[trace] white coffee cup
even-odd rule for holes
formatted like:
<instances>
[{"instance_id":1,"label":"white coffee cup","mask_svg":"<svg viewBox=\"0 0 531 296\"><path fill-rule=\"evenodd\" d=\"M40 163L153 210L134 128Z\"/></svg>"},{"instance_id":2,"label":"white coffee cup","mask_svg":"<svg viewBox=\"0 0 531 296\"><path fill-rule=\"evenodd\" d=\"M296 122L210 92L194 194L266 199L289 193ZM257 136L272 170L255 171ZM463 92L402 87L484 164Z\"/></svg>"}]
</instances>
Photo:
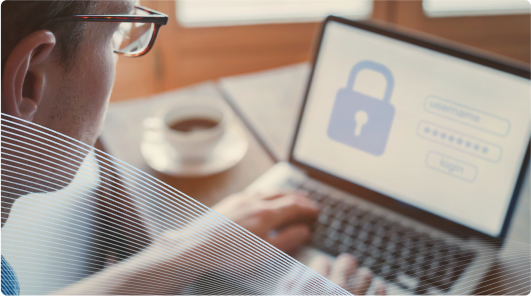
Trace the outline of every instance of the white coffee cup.
<instances>
[{"instance_id":1,"label":"white coffee cup","mask_svg":"<svg viewBox=\"0 0 531 296\"><path fill-rule=\"evenodd\" d=\"M205 161L222 138L226 131L232 120L232 113L229 107L206 100L192 100L187 102L181 102L163 113L162 118L164 133L167 141L176 151L182 161ZM198 126L194 127L194 123L206 122L216 123L213 127ZM171 127L176 125L185 128L179 130Z\"/></svg>"}]
</instances>

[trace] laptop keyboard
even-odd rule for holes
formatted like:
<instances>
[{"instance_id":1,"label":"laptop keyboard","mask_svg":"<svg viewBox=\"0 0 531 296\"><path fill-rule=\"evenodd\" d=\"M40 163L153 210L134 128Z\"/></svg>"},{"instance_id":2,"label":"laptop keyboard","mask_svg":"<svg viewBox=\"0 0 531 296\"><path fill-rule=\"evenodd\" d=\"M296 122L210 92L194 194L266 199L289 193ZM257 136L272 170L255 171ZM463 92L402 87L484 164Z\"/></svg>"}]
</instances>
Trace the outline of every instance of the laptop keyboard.
<instances>
[{"instance_id":1,"label":"laptop keyboard","mask_svg":"<svg viewBox=\"0 0 531 296\"><path fill-rule=\"evenodd\" d=\"M360 265L370 268L374 273L416 294L425 294L432 286L447 293L454 283L473 260L475 256L473 252L448 243L441 239L433 237L426 233L401 225L351 204L333 198L324 193L306 188L303 184L299 184L289 181L286 185L292 188L307 192L310 198L319 205L321 212L316 223L311 245L331 255L336 256L345 252L355 255Z\"/></svg>"}]
</instances>

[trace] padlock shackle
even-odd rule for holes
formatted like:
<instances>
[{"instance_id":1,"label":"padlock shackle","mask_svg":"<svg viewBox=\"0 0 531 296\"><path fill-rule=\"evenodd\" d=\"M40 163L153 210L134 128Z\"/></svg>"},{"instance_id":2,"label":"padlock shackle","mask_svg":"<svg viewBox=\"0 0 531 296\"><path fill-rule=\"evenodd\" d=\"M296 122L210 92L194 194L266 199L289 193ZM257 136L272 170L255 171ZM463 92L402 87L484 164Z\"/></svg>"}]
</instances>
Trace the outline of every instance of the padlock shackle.
<instances>
[{"instance_id":1,"label":"padlock shackle","mask_svg":"<svg viewBox=\"0 0 531 296\"><path fill-rule=\"evenodd\" d=\"M384 96L382 101L390 102L391 95L394 88L394 78L391 72L385 65L368 60L363 60L354 65L350 72L347 84L347 89L353 90L355 80L360 71L368 69L375 71L381 74L385 77L387 84Z\"/></svg>"}]
</instances>

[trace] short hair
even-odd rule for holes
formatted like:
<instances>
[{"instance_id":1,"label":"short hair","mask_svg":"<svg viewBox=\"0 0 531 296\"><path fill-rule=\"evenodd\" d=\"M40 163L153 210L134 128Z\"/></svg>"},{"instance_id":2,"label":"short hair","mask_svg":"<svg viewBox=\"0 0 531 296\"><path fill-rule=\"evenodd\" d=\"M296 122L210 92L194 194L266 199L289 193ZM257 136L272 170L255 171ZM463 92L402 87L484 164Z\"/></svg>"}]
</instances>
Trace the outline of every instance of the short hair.
<instances>
[{"instance_id":1,"label":"short hair","mask_svg":"<svg viewBox=\"0 0 531 296\"><path fill-rule=\"evenodd\" d=\"M94 0L66 0L44 1L40 0L34 1L6 0L1 5L1 47L2 51L1 55L2 77L6 60L16 45L24 38L33 32L43 29L47 29L54 33L57 41L56 45L58 52L58 62L68 71L72 66L76 51L75 50L81 43L86 22L58 22L52 23L45 28L43 26L53 18L61 17L80 14L89 14L92 8Z\"/></svg>"}]
</instances>

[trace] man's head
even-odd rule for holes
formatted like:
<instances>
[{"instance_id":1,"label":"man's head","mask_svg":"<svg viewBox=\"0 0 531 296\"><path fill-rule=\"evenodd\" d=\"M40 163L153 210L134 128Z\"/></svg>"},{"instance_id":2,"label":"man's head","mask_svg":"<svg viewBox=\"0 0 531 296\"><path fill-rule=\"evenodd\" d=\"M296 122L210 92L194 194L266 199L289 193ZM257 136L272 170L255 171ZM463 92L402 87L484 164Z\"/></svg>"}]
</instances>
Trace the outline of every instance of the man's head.
<instances>
[{"instance_id":1,"label":"man's head","mask_svg":"<svg viewBox=\"0 0 531 296\"><path fill-rule=\"evenodd\" d=\"M130 13L133 8L133 2L129 0L101 1L91 1L61 0L59 1L6 1L2 3L2 112L23 119L36 123L88 144L93 144L99 132L114 80L116 56L113 52L112 37L119 23L97 23L74 21L49 22L54 18L79 14L121 14Z\"/></svg>"},{"instance_id":2,"label":"man's head","mask_svg":"<svg viewBox=\"0 0 531 296\"><path fill-rule=\"evenodd\" d=\"M30 121L90 145L94 143L99 133L114 80L117 56L113 51L113 36L120 23L75 21L50 22L55 18L83 14L129 14L135 5L131 0L85 1L67 0L47 1L6 1L1 4L2 24L2 59L1 112L17 118ZM54 147L65 150L64 145L57 145L51 137L49 142L52 146L44 146L42 138L35 137L39 142L32 143L15 123L6 124L3 120L2 125L3 136L2 141L3 152L2 163L2 226L6 220L13 201L20 196L32 192L44 192L57 190L67 185L73 177L85 154L78 144L73 143L70 148L81 157L73 158L65 152L53 155L49 151ZM10 116L9 121L16 121Z\"/></svg>"}]
</instances>

